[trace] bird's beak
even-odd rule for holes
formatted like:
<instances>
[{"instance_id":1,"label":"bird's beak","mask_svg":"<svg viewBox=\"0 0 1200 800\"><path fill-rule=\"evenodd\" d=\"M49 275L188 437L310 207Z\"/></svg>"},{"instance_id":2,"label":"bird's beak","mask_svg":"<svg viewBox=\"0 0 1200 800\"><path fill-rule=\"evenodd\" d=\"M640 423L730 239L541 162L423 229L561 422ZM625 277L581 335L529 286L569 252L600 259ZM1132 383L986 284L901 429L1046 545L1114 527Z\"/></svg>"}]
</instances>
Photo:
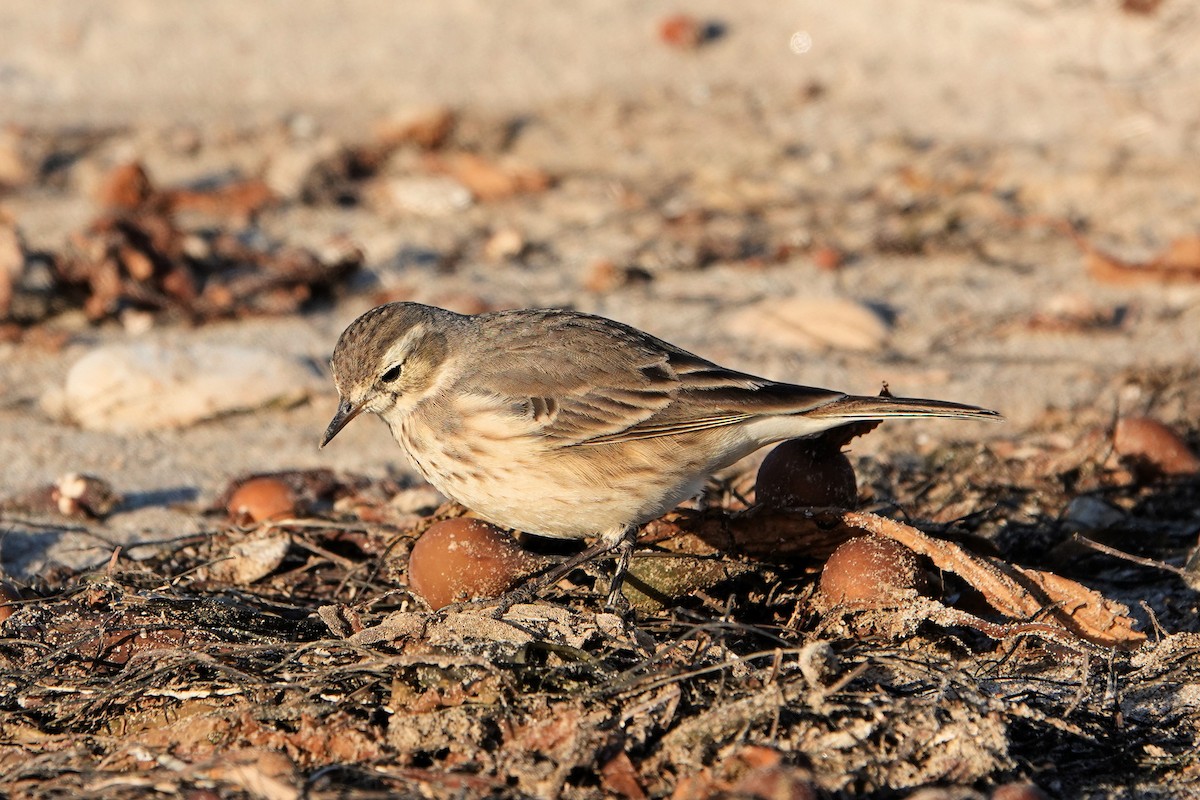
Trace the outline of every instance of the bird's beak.
<instances>
[{"instance_id":1,"label":"bird's beak","mask_svg":"<svg viewBox=\"0 0 1200 800\"><path fill-rule=\"evenodd\" d=\"M325 446L348 424L363 411L365 403L354 404L350 401L343 399L340 403L338 409L327 428L320 443L321 449Z\"/></svg>"}]
</instances>

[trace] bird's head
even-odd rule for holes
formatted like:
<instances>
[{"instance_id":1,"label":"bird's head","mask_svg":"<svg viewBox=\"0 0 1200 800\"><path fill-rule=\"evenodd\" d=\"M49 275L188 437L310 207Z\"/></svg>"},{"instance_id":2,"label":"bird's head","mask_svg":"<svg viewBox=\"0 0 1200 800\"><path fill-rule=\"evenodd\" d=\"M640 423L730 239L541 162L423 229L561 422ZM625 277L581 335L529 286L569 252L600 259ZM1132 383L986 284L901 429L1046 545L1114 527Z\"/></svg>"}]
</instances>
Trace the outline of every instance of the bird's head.
<instances>
[{"instance_id":1,"label":"bird's head","mask_svg":"<svg viewBox=\"0 0 1200 800\"><path fill-rule=\"evenodd\" d=\"M364 411L379 414L389 421L402 417L424 398L435 385L449 352L449 337L465 317L439 308L412 303L390 303L370 310L355 320L340 336L331 359L331 371L339 396L339 407L321 439L321 448L329 443L347 424Z\"/></svg>"}]
</instances>

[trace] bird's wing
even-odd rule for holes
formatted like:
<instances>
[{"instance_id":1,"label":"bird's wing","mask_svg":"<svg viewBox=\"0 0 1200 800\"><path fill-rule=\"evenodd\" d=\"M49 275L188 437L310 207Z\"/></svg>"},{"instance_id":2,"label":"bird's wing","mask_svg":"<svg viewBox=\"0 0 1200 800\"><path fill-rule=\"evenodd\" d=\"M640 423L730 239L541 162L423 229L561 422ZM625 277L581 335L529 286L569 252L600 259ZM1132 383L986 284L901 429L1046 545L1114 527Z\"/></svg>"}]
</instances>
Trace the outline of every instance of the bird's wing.
<instances>
[{"instance_id":1,"label":"bird's wing","mask_svg":"<svg viewBox=\"0 0 1200 800\"><path fill-rule=\"evenodd\" d=\"M600 318L547 312L539 325L531 326L529 337L518 337L509 327L493 359L473 366L477 372L459 395L459 416L485 435L534 435L562 446L599 444L668 436L736 424L762 414L800 412L844 397L841 393L780 384L727 369L626 326ZM490 389L485 395L477 391L482 385ZM505 314L491 315L501 323Z\"/></svg>"},{"instance_id":2,"label":"bird's wing","mask_svg":"<svg viewBox=\"0 0 1200 800\"><path fill-rule=\"evenodd\" d=\"M645 419L623 429L595 436L579 444L599 444L678 435L742 423L766 415L799 413L819 407L844 397L842 393L827 390L777 383L750 375L726 369L684 351L669 353L668 364L676 379L677 385L671 403Z\"/></svg>"}]
</instances>

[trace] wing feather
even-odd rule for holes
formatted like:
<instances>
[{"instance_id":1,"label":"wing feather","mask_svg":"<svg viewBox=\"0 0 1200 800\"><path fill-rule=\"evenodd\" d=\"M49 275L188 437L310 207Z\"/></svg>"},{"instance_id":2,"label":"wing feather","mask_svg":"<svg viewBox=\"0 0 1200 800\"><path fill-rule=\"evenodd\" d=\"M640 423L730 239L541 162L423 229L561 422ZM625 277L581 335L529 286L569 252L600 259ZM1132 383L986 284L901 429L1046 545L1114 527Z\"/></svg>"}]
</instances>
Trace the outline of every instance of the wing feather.
<instances>
[{"instance_id":1,"label":"wing feather","mask_svg":"<svg viewBox=\"0 0 1200 800\"><path fill-rule=\"evenodd\" d=\"M504 417L479 424L490 431L505 429L516 435L536 436L560 446L595 445L678 435L739 424L765 414L795 413L821 406L844 397L841 393L771 382L763 378L732 371L627 326L603 318L543 311L534 325L525 311L519 325L505 312L487 315L480 342L486 354L488 342L496 340L495 353L467 367L476 370L470 385L490 387L495 395L469 397L470 411L464 418L487 413ZM514 336L519 329L530 331L526 337Z\"/></svg>"}]
</instances>

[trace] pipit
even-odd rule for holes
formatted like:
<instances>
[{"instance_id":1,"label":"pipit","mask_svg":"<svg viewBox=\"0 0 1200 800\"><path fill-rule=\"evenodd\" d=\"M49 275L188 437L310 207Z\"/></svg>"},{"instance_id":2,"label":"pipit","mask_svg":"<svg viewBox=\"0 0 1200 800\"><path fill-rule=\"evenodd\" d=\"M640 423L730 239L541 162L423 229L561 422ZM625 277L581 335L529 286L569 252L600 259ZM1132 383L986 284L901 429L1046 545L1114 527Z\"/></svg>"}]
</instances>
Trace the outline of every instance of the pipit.
<instances>
[{"instance_id":1,"label":"pipit","mask_svg":"<svg viewBox=\"0 0 1200 800\"><path fill-rule=\"evenodd\" d=\"M375 307L355 320L340 336L330 363L341 402L321 441L322 448L362 411L378 413L417 470L438 490L497 525L541 536L572 539L595 538L596 543L524 587L526 597L550 585L581 564L616 550L617 563L608 602L615 605L639 527L699 493L707 476L768 444L866 420L900 417L998 418L996 411L938 400L859 396L778 382L727 369L632 327L605 318L566 310L535 309L464 315L425 305L402 302Z\"/></svg>"}]
</instances>

